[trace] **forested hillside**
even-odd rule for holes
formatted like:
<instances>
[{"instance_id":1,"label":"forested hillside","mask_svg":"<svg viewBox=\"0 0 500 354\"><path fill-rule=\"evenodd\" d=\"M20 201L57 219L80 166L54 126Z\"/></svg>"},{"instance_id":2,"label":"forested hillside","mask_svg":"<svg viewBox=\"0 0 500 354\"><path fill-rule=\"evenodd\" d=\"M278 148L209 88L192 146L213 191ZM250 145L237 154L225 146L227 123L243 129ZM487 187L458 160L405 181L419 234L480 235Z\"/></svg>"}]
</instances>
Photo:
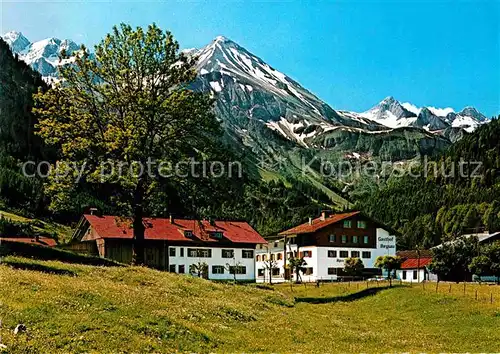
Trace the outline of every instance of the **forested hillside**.
<instances>
[{"instance_id":1,"label":"forested hillside","mask_svg":"<svg viewBox=\"0 0 500 354\"><path fill-rule=\"evenodd\" d=\"M42 198L40 184L38 180L23 177L18 166L19 161L36 160L50 154L43 146L41 140L33 134L35 119L31 111L33 103L32 96L38 89L45 90L46 86L39 74L34 72L27 64L13 56L7 44L0 38L0 169L0 206L23 210L31 213L40 211Z\"/></svg>"},{"instance_id":2,"label":"forested hillside","mask_svg":"<svg viewBox=\"0 0 500 354\"><path fill-rule=\"evenodd\" d=\"M418 245L428 247L439 243L442 238L449 238L467 232L486 230L495 231L500 229L499 219L500 215L500 123L497 118L490 123L482 126L476 131L456 143L438 158L430 161L426 166L422 164L413 174L420 173L421 177L392 177L378 190L358 201L358 205L373 216L400 230L404 236L400 238L400 248L413 248ZM460 161L467 162L468 166L462 163L463 177L460 172ZM436 165L438 173L433 173ZM440 172L444 169L445 173Z\"/></svg>"}]
</instances>

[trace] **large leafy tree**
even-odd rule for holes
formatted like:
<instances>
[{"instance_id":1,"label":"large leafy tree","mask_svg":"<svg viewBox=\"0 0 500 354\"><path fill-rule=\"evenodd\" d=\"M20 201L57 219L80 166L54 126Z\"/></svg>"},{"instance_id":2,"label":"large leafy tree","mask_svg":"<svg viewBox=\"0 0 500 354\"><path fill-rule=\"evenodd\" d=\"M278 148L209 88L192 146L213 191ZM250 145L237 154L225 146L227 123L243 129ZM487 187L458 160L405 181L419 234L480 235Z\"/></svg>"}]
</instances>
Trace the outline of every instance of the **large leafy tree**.
<instances>
[{"instance_id":1,"label":"large leafy tree","mask_svg":"<svg viewBox=\"0 0 500 354\"><path fill-rule=\"evenodd\" d=\"M469 266L472 262L473 258L478 255L479 251L478 237L461 237L451 241L444 243L440 246L433 249L433 260L429 267L432 272L438 275L439 279L442 280L463 281L470 278L470 271Z\"/></svg>"},{"instance_id":2,"label":"large leafy tree","mask_svg":"<svg viewBox=\"0 0 500 354\"><path fill-rule=\"evenodd\" d=\"M61 83L46 91L35 95L36 106L34 110L39 118L39 133L47 143L54 145L60 150L60 161L46 186L46 191L51 197L50 209L59 210L67 207L77 189L77 182L109 185L114 192L116 202L124 212L132 216L132 225L134 233L134 261L140 264L144 261L144 239L145 227L142 222L146 203L157 190L163 177L172 175L167 167L187 158L198 158L214 141L213 137L220 133L220 127L212 111L213 100L209 96L189 90L189 85L196 77L194 58L189 58L179 51L179 45L170 32L164 32L154 24L145 29L139 28L133 29L128 25L120 24L95 47L95 56L91 56L84 47L74 64L61 69ZM181 175L185 175L189 167L184 163Z\"/></svg>"}]
</instances>

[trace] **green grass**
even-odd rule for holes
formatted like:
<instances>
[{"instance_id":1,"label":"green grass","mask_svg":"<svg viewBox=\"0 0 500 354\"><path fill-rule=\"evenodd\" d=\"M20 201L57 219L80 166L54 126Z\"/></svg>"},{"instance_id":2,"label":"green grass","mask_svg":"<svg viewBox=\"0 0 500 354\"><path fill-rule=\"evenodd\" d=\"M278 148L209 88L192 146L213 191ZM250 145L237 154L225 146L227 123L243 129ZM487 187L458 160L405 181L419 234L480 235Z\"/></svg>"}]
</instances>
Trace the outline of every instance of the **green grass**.
<instances>
[{"instance_id":1,"label":"green grass","mask_svg":"<svg viewBox=\"0 0 500 354\"><path fill-rule=\"evenodd\" d=\"M0 265L0 316L3 325L0 333L9 353L44 352L166 352L179 351L202 352L421 352L495 352L500 346L500 302L492 303L472 301L468 296L438 293L417 286L388 289L355 301L320 304L295 302L295 297L330 297L349 294L360 291L363 285L325 284L318 288L313 285L278 285L274 287L220 283L138 267L101 267L70 264L52 261L37 261L7 256L6 264ZM18 323L25 323L29 333L15 335L11 332Z\"/></svg>"},{"instance_id":2,"label":"green grass","mask_svg":"<svg viewBox=\"0 0 500 354\"><path fill-rule=\"evenodd\" d=\"M63 243L68 242L71 238L73 231L71 227L54 222L38 219L33 219L25 217L9 212L0 210L0 215L12 221L17 222L29 224L33 225L33 230L40 234L45 235L51 237L55 236L58 242L59 243Z\"/></svg>"}]
</instances>

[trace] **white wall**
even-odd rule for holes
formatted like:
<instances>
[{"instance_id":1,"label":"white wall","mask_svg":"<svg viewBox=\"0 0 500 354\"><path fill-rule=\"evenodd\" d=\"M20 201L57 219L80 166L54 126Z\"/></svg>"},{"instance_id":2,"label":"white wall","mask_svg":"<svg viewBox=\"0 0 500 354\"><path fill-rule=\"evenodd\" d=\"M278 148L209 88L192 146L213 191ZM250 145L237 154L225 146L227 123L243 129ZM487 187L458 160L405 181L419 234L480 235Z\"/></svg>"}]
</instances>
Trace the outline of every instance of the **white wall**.
<instances>
[{"instance_id":1,"label":"white wall","mask_svg":"<svg viewBox=\"0 0 500 354\"><path fill-rule=\"evenodd\" d=\"M301 274L302 281L309 282L313 282L319 280L337 280L337 275L328 275L328 268L343 268L345 258L340 258L340 251L348 251L348 258L351 257L351 251L358 251L365 267L366 268L375 268L375 261L378 256L389 255L396 255L396 238L387 231L378 227L376 230L376 248L327 247L307 246L299 248L300 253L308 250L312 251L312 257L303 257L307 263L307 267L313 267L313 274L309 275ZM261 248L258 246L256 250L256 255L264 255L275 254L279 252L283 253L284 245L281 239L275 247L275 242L271 242ZM279 260L277 265L280 269L280 277L273 277L273 282L284 282L284 277L283 260ZM263 277L257 277L256 282L269 282L269 275L266 270ZM287 245L287 252L293 251L297 251L297 245ZM328 257L328 251L335 250L337 253L337 257L333 258ZM371 252L371 258L362 258L362 252ZM264 262L256 262L256 269L260 269L264 268Z\"/></svg>"},{"instance_id":2,"label":"white wall","mask_svg":"<svg viewBox=\"0 0 500 354\"><path fill-rule=\"evenodd\" d=\"M437 275L433 273L427 272L427 276L426 273L425 275L426 271L425 269L416 270L418 269L400 269L396 271L396 278L404 282L412 283L423 282L424 280L429 281L437 281ZM403 274L406 270L406 279L403 279Z\"/></svg>"},{"instance_id":3,"label":"white wall","mask_svg":"<svg viewBox=\"0 0 500 354\"><path fill-rule=\"evenodd\" d=\"M276 265L279 270L279 275L273 276L271 281L278 283L285 281L284 275L285 275L284 267L285 261L285 256L287 260L288 258L284 252L284 244L283 240L279 240L281 241L271 242L266 245L258 245L256 249L256 255L260 255L262 261L256 262L256 282L269 282L269 271L264 268L264 263L262 260L262 256L265 255L269 258L271 254L274 254L277 265ZM297 250L296 245L287 245L287 252L296 252ZM259 277L257 273L257 269L264 269L264 275ZM281 253L283 256L281 260L277 260L277 253Z\"/></svg>"},{"instance_id":4,"label":"white wall","mask_svg":"<svg viewBox=\"0 0 500 354\"><path fill-rule=\"evenodd\" d=\"M236 274L236 280L255 280L256 275L255 260L255 250L247 248L243 249L230 247L224 248L215 248L191 246L169 246L169 249L172 248L176 249L176 256L169 256L169 265L176 265L176 274L178 271L178 265L185 265L185 273L189 275L189 269L190 265L200 262L204 262L208 264L208 278L214 280L234 280L234 275L229 273L228 269L224 269L224 274L212 274L212 265L226 266L226 264L234 265L239 262L241 265L246 267L246 274ZM212 251L211 257L188 257L188 248L205 249L211 249ZM234 250L234 258L222 258L222 250ZM248 258L242 258L242 250L250 250L254 252L254 257ZM180 257L180 249L184 248L184 256Z\"/></svg>"}]
</instances>

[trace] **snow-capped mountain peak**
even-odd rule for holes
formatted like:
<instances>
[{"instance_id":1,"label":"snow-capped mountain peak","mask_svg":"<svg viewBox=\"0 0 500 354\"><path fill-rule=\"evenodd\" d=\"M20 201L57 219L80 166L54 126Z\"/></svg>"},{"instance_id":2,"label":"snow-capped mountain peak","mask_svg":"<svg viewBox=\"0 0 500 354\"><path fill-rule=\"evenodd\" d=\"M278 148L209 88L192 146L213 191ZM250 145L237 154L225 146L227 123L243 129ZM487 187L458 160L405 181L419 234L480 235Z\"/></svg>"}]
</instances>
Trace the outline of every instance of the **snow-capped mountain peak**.
<instances>
[{"instance_id":1,"label":"snow-capped mountain peak","mask_svg":"<svg viewBox=\"0 0 500 354\"><path fill-rule=\"evenodd\" d=\"M3 35L2 37L6 43L10 46L15 53L19 53L25 49L31 44L29 40L20 32L14 31L10 31Z\"/></svg>"},{"instance_id":2,"label":"snow-capped mountain peak","mask_svg":"<svg viewBox=\"0 0 500 354\"><path fill-rule=\"evenodd\" d=\"M469 106L467 107L466 107L459 112L458 115L463 116L471 117L480 122L483 122L489 119L485 116L481 113L475 108L470 106Z\"/></svg>"},{"instance_id":3,"label":"snow-capped mountain peak","mask_svg":"<svg viewBox=\"0 0 500 354\"><path fill-rule=\"evenodd\" d=\"M457 113L452 107L442 108L438 108L431 106L418 107L408 102L400 104L394 97L390 96L383 99L380 103L369 110L358 114L364 117L375 121L388 127L395 128L409 126L423 128L429 131L441 131L448 128L461 128L469 132L473 131L481 124L487 121L487 118L473 107L467 107Z\"/></svg>"},{"instance_id":4,"label":"snow-capped mountain peak","mask_svg":"<svg viewBox=\"0 0 500 354\"><path fill-rule=\"evenodd\" d=\"M391 128L396 128L402 126L407 126L416 120L416 114L408 110L398 101L393 96L388 96L375 106L369 110L360 114L361 116L379 123Z\"/></svg>"},{"instance_id":5,"label":"snow-capped mountain peak","mask_svg":"<svg viewBox=\"0 0 500 354\"><path fill-rule=\"evenodd\" d=\"M242 90L249 93L258 88L265 90L285 99L294 101L296 105L304 106L309 112L306 114L311 117L317 117L322 115L321 111L324 104L316 97L297 83L297 82L270 66L261 59L248 51L233 41L223 36L217 36L210 44L196 52L198 59L197 70L202 75L207 75L211 76L210 85L215 92L219 92L225 87L226 83L233 82Z\"/></svg>"},{"instance_id":6,"label":"snow-capped mountain peak","mask_svg":"<svg viewBox=\"0 0 500 354\"><path fill-rule=\"evenodd\" d=\"M68 64L74 60L66 59L61 61L60 57L63 51L70 56L81 48L74 42L68 39L62 40L55 38L48 38L32 43L19 32L12 31L5 33L2 37L10 46L12 51L18 55L20 59L24 61L49 81L48 77L53 78L57 76L57 66Z\"/></svg>"}]
</instances>

